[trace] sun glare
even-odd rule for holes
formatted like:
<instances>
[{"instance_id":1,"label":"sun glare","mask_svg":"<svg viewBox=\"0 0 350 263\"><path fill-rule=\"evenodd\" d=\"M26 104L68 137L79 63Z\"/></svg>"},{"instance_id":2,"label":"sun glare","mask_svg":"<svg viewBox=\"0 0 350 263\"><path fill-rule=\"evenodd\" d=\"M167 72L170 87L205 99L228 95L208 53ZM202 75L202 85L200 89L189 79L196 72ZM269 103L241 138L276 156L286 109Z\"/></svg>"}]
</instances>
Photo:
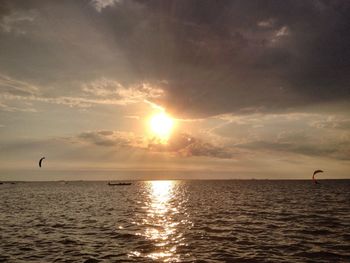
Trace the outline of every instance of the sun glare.
<instances>
[{"instance_id":1,"label":"sun glare","mask_svg":"<svg viewBox=\"0 0 350 263\"><path fill-rule=\"evenodd\" d=\"M167 141L170 136L171 133L174 126L174 120L164 112L163 112L155 114L151 117L150 122L150 127L153 134L157 137L164 142L165 141Z\"/></svg>"}]
</instances>

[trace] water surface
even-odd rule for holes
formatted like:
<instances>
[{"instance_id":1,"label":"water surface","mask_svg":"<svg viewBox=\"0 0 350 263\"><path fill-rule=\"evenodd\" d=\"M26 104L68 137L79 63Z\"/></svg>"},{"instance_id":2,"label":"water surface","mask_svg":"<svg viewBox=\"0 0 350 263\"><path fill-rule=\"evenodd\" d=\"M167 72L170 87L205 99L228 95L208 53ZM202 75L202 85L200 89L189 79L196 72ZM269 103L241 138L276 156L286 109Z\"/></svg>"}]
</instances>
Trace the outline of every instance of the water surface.
<instances>
[{"instance_id":1,"label":"water surface","mask_svg":"<svg viewBox=\"0 0 350 263\"><path fill-rule=\"evenodd\" d=\"M319 185L314 185L309 181L237 181L159 181L135 182L130 186L107 186L107 182L53 182L5 184L0 186L0 261L11 262L216 262L350 262L350 180L324 181Z\"/></svg>"}]
</instances>

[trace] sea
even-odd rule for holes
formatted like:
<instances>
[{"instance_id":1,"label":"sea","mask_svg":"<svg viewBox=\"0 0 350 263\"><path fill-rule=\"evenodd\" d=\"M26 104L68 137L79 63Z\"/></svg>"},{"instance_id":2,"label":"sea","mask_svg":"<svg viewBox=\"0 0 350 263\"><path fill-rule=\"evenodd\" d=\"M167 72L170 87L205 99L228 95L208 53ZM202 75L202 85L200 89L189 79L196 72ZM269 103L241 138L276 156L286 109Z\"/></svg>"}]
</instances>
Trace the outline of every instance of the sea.
<instances>
[{"instance_id":1,"label":"sea","mask_svg":"<svg viewBox=\"0 0 350 263\"><path fill-rule=\"evenodd\" d=\"M101 181L20 182L14 184L4 183L0 185L0 262L198 262L350 262L350 180L323 180L318 184L313 184L311 180L223 180L219 181L201 180L133 181L131 185L113 186Z\"/></svg>"}]
</instances>

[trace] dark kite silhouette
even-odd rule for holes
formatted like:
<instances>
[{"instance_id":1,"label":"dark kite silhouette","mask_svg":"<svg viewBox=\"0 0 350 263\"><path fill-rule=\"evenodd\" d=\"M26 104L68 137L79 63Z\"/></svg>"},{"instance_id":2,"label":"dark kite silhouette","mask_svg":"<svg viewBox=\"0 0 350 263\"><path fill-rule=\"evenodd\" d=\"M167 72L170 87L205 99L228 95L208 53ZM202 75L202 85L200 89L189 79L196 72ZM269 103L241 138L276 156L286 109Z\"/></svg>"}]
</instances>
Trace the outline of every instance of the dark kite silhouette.
<instances>
[{"instance_id":1,"label":"dark kite silhouette","mask_svg":"<svg viewBox=\"0 0 350 263\"><path fill-rule=\"evenodd\" d=\"M42 167L42 162L45 158L46 157L42 157L39 161L39 167Z\"/></svg>"},{"instance_id":2,"label":"dark kite silhouette","mask_svg":"<svg viewBox=\"0 0 350 263\"><path fill-rule=\"evenodd\" d=\"M312 179L315 184L318 184L318 182L315 177L315 175L319 173L323 173L323 170L315 170L313 174Z\"/></svg>"}]
</instances>

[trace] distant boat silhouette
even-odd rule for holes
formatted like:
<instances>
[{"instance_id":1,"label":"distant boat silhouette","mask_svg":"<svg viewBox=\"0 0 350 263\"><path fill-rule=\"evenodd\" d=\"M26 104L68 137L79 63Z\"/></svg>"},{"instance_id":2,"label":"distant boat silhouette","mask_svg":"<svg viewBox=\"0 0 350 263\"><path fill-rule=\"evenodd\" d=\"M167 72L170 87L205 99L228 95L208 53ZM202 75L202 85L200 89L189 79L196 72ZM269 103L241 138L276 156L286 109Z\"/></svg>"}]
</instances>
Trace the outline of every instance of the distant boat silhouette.
<instances>
[{"instance_id":1,"label":"distant boat silhouette","mask_svg":"<svg viewBox=\"0 0 350 263\"><path fill-rule=\"evenodd\" d=\"M111 186L123 186L130 185L133 183L114 183L108 182L108 185Z\"/></svg>"}]
</instances>

